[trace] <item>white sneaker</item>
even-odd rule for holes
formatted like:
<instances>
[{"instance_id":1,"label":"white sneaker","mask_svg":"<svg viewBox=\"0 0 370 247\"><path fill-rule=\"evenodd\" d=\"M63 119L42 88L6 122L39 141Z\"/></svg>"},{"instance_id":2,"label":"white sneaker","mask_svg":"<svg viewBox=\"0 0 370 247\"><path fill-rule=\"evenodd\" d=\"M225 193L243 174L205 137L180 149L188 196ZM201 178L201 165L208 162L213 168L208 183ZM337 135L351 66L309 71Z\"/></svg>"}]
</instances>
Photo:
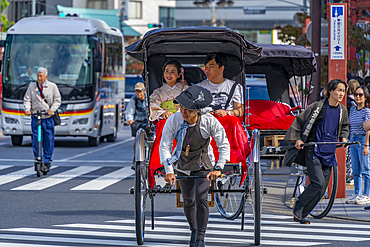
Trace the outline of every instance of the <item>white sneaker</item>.
<instances>
[{"instance_id":1,"label":"white sneaker","mask_svg":"<svg viewBox=\"0 0 370 247\"><path fill-rule=\"evenodd\" d=\"M355 204L358 198L359 200L360 196L356 195L352 195L352 197L345 202L348 204Z\"/></svg>"},{"instance_id":2,"label":"white sneaker","mask_svg":"<svg viewBox=\"0 0 370 247\"><path fill-rule=\"evenodd\" d=\"M356 200L356 204L366 204L370 203L370 197L365 195L362 196L357 199Z\"/></svg>"}]
</instances>

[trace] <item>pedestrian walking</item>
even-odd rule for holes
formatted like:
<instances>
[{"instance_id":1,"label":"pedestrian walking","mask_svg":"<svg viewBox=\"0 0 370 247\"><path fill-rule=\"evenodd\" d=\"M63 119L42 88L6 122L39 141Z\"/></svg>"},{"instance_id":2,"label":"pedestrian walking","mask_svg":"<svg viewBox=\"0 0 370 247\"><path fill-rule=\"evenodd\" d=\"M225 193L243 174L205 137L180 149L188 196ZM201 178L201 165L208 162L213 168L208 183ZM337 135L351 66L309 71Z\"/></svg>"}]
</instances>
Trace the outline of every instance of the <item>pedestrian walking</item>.
<instances>
[{"instance_id":1,"label":"pedestrian walking","mask_svg":"<svg viewBox=\"0 0 370 247\"><path fill-rule=\"evenodd\" d=\"M332 166L337 164L335 154L336 144L302 147L302 144L309 142L337 142L338 139L343 142L347 142L348 132L348 114L345 106L340 103L344 97L346 92L346 83L338 78L329 82L325 99L311 104L300 114L296 117L283 140L295 143L295 148L291 152L294 162L307 167L307 173L310 179L310 183L299 197L295 204L293 211L293 220L302 224L311 224L306 218L322 197L325 192L331 174Z\"/></svg>"},{"instance_id":2,"label":"pedestrian walking","mask_svg":"<svg viewBox=\"0 0 370 247\"><path fill-rule=\"evenodd\" d=\"M351 198L350 197L345 203L358 204L363 204L370 203L370 199L369 195L370 189L370 167L369 146L369 142L370 130L366 131L363 127L363 123L370 118L369 97L369 93L368 89L364 86L359 86L354 94L355 98L356 105L352 106L350 110L349 120L350 126L351 141L358 141L362 144L360 148L351 146L350 148L352 165L352 169L354 180L354 193ZM362 192L362 176L364 179L364 189Z\"/></svg>"}]
</instances>

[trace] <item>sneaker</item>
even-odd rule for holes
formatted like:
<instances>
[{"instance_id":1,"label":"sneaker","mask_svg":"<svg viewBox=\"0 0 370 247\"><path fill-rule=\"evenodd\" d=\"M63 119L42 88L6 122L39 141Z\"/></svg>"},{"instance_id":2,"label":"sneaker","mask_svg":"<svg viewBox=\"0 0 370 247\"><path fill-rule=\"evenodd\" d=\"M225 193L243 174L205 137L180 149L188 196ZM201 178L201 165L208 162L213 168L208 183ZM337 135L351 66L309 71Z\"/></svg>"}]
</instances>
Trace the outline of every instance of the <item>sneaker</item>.
<instances>
[{"instance_id":1,"label":"sneaker","mask_svg":"<svg viewBox=\"0 0 370 247\"><path fill-rule=\"evenodd\" d=\"M364 195L360 197L356 200L356 204L365 204L370 203L370 197L365 195Z\"/></svg>"},{"instance_id":2,"label":"sneaker","mask_svg":"<svg viewBox=\"0 0 370 247\"><path fill-rule=\"evenodd\" d=\"M370 206L367 206L363 208L366 210L370 210Z\"/></svg>"},{"instance_id":3,"label":"sneaker","mask_svg":"<svg viewBox=\"0 0 370 247\"><path fill-rule=\"evenodd\" d=\"M360 197L357 195L352 195L352 197L345 202L348 204L355 204L357 199Z\"/></svg>"}]
</instances>

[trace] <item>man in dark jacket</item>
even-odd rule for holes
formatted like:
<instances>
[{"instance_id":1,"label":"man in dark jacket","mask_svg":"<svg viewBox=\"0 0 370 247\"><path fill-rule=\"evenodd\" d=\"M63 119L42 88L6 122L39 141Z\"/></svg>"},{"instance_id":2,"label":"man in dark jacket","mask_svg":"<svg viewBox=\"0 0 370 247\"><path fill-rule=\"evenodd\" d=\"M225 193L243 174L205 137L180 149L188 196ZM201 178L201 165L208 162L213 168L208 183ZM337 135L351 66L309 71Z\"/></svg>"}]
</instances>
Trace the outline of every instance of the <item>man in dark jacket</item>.
<instances>
[{"instance_id":1,"label":"man in dark jacket","mask_svg":"<svg viewBox=\"0 0 370 247\"><path fill-rule=\"evenodd\" d=\"M325 99L313 103L296 118L289 129L284 139L286 141L295 142L295 149L291 151L296 154L295 162L307 167L307 172L310 179L310 183L305 190L299 197L295 205L293 212L294 216L293 220L302 224L310 224L306 217L318 203L325 191L329 181L333 164L337 166L335 155L335 149L336 145L326 145L310 146L303 148L302 144L306 142L336 142L338 139L346 143L349 131L348 124L348 116L346 107L339 102L344 98L346 91L346 83L338 78L329 82Z\"/></svg>"}]
</instances>

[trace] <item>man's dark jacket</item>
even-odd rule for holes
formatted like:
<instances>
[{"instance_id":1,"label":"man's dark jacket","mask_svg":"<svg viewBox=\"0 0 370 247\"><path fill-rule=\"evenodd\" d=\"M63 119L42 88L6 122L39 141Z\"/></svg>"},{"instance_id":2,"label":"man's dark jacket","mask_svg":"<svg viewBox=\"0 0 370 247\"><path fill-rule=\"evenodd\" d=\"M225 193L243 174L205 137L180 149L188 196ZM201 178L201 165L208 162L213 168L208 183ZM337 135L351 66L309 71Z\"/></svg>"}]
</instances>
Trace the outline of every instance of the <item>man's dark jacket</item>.
<instances>
[{"instance_id":1,"label":"man's dark jacket","mask_svg":"<svg viewBox=\"0 0 370 247\"><path fill-rule=\"evenodd\" d=\"M296 117L285 136L284 141L293 142L297 140L301 140L304 142L306 142L311 132L313 126L322 109L326 99L315 102L307 107L303 112ZM346 107L339 102L340 110L340 116L338 126L338 139L341 140L348 137L349 132L348 119L348 115ZM304 161L303 155L304 151L294 148L287 151L284 158L283 163L285 165L290 166L292 162L305 166Z\"/></svg>"}]
</instances>

